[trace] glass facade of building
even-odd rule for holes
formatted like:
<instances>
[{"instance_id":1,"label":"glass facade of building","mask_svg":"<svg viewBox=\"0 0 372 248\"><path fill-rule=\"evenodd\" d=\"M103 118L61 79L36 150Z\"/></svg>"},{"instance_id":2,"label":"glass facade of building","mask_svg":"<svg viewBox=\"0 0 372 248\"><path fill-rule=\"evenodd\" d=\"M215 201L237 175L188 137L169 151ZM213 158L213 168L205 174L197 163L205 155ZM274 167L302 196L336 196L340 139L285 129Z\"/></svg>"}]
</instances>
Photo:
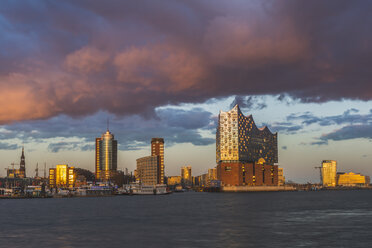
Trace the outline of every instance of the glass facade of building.
<instances>
[{"instance_id":1,"label":"glass facade of building","mask_svg":"<svg viewBox=\"0 0 372 248\"><path fill-rule=\"evenodd\" d=\"M186 185L192 185L192 167L190 166L183 166L185 167L181 167L181 171L182 183Z\"/></svg>"},{"instance_id":2,"label":"glass facade of building","mask_svg":"<svg viewBox=\"0 0 372 248\"><path fill-rule=\"evenodd\" d=\"M107 130L107 132L102 135L101 138L96 138L96 179L104 180L105 181L110 180L112 172L117 171L117 142L114 138L113 134Z\"/></svg>"},{"instance_id":3,"label":"glass facade of building","mask_svg":"<svg viewBox=\"0 0 372 248\"><path fill-rule=\"evenodd\" d=\"M349 173L339 173L337 176L337 185L339 186L356 187L367 186L369 183L365 176L351 172Z\"/></svg>"},{"instance_id":4,"label":"glass facade of building","mask_svg":"<svg viewBox=\"0 0 372 248\"><path fill-rule=\"evenodd\" d=\"M49 187L52 188L57 188L55 187L62 188L70 188L74 187L76 179L75 170L74 172L74 167L70 167L67 165L58 165L54 168L49 169Z\"/></svg>"},{"instance_id":5,"label":"glass facade of building","mask_svg":"<svg viewBox=\"0 0 372 248\"><path fill-rule=\"evenodd\" d=\"M226 161L253 162L263 163L271 165L278 162L277 133L273 134L267 127L261 128L257 128L251 115L247 117L242 114L237 104L234 108L227 112L220 111L216 136L216 162Z\"/></svg>"},{"instance_id":6,"label":"glass facade of building","mask_svg":"<svg viewBox=\"0 0 372 248\"><path fill-rule=\"evenodd\" d=\"M323 186L328 187L334 187L336 186L337 168L337 162L332 160L324 160L322 163L321 171L322 175L322 182Z\"/></svg>"}]
</instances>

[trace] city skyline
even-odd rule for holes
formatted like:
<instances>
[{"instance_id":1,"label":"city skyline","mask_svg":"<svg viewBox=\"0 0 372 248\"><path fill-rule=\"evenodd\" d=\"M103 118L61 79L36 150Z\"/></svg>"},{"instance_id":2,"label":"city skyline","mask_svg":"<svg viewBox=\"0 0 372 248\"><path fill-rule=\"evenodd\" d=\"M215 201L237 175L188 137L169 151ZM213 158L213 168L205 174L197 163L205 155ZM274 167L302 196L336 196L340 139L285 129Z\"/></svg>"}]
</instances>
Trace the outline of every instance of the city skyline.
<instances>
[{"instance_id":1,"label":"city skyline","mask_svg":"<svg viewBox=\"0 0 372 248\"><path fill-rule=\"evenodd\" d=\"M234 2L214 1L212 9L208 2L191 1L185 2L180 1L148 2L148 8L133 3L117 2L104 6L101 1L28 2L18 3L6 0L0 7L0 44L4 52L0 53L0 88L2 92L0 115L0 176L5 176L5 169L13 162L18 162L21 146L25 145L26 161L26 175L32 176L37 163L52 166L66 164L94 171L95 137L99 137L105 129L107 117L112 120L110 128L118 141L118 169L135 170L136 159L150 154L148 140L153 137L163 137L165 141L165 175L176 175L182 165L190 164L196 176L205 173L215 165L215 131L219 110L227 111L238 102L244 115L253 115L258 126L268 126L272 132L278 132L278 165L283 168L286 179L302 183L319 181L318 171L314 167L319 166L323 160L336 160L339 171L372 175L372 135L371 40L370 28L372 21L369 11L371 2L330 1L325 2L287 1L238 1Z\"/></svg>"}]
</instances>

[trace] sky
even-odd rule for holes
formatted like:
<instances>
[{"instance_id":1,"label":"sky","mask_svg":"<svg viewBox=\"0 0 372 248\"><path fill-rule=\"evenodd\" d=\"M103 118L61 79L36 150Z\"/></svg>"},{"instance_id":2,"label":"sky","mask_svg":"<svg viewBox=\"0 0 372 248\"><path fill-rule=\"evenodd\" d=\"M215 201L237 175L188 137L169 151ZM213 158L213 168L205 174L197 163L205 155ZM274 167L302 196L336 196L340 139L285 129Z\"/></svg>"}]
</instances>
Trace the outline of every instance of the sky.
<instances>
[{"instance_id":1,"label":"sky","mask_svg":"<svg viewBox=\"0 0 372 248\"><path fill-rule=\"evenodd\" d=\"M151 137L163 137L165 141L165 157L166 175L180 175L180 166L191 165L195 176L215 166L215 139L216 121L220 110L227 111L235 104L239 104L244 114L252 114L258 126L267 125L271 131L278 132L279 162L287 179L302 183L319 181L319 173L315 168L325 159L338 160L338 171L347 172L352 171L372 176L372 69L372 15L372 1L315 0L235 1L115 1L86 0L46 1L4 1L0 4L0 176L5 176L5 170L12 162L19 163L21 147L25 146L27 174L32 177L37 163L52 167L59 163L94 170L94 140L106 131L108 118L111 130L119 142L118 168L134 170L137 158L150 154Z\"/></svg>"}]
</instances>

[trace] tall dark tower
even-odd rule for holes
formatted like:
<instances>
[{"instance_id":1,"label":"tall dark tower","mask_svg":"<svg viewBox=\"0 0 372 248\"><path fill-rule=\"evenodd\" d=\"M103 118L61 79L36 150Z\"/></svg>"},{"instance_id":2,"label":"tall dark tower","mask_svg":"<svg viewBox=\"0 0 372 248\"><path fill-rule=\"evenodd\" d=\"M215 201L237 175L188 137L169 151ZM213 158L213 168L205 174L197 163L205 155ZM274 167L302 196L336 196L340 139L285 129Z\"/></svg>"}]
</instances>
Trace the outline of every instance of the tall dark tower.
<instances>
[{"instance_id":1,"label":"tall dark tower","mask_svg":"<svg viewBox=\"0 0 372 248\"><path fill-rule=\"evenodd\" d=\"M22 178L26 178L25 162L24 147L22 147L22 153L20 163L20 171L19 176Z\"/></svg>"},{"instance_id":2,"label":"tall dark tower","mask_svg":"<svg viewBox=\"0 0 372 248\"><path fill-rule=\"evenodd\" d=\"M152 138L151 143L151 156L159 156L159 166L160 164L158 171L159 178L158 183L160 184L164 184L164 179L165 175L164 170L164 139L162 138Z\"/></svg>"}]
</instances>

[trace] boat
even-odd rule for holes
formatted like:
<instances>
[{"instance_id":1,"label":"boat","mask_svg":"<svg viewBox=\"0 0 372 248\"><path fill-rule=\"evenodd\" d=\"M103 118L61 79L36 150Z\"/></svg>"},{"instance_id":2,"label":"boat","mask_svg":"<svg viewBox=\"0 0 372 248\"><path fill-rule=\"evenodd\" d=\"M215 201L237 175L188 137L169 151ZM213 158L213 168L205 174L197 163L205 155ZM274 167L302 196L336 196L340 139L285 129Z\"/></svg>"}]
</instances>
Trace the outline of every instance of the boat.
<instances>
[{"instance_id":1,"label":"boat","mask_svg":"<svg viewBox=\"0 0 372 248\"><path fill-rule=\"evenodd\" d=\"M161 195L168 194L171 192L167 191L167 186L166 184L148 185L143 185L139 183L131 183L133 184L123 185L123 188L119 190L120 193L126 195Z\"/></svg>"}]
</instances>

